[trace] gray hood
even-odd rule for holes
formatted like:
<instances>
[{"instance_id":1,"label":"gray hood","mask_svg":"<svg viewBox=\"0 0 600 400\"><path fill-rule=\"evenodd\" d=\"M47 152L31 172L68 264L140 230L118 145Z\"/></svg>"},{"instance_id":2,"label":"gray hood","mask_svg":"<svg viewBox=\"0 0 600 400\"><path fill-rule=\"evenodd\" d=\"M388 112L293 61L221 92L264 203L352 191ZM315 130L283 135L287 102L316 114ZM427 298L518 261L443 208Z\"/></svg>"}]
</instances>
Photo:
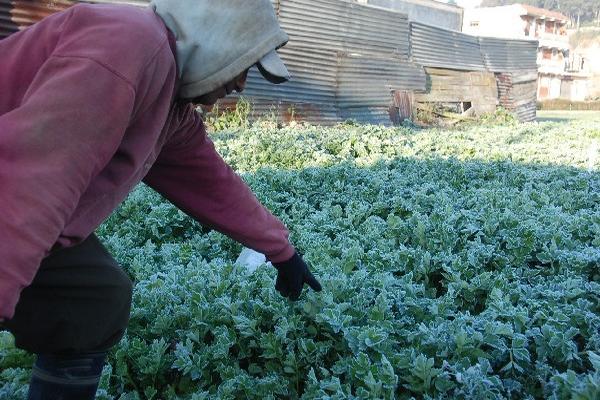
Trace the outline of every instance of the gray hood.
<instances>
[{"instance_id":1,"label":"gray hood","mask_svg":"<svg viewBox=\"0 0 600 400\"><path fill-rule=\"evenodd\" d=\"M183 98L194 98L215 90L228 82L272 51L284 45L289 38L280 27L270 0L153 0L150 5L176 37L176 54L180 80L179 96Z\"/></svg>"}]
</instances>

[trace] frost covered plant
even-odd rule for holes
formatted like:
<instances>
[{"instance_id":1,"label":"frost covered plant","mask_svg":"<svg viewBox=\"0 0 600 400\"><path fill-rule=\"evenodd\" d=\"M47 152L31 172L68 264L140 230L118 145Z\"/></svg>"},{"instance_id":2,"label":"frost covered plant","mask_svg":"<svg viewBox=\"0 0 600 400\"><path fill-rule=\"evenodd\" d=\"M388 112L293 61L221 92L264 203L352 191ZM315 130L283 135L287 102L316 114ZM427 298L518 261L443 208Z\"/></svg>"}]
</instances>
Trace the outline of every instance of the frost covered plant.
<instances>
[{"instance_id":1,"label":"frost covered plant","mask_svg":"<svg viewBox=\"0 0 600 400\"><path fill-rule=\"evenodd\" d=\"M296 399L600 399L600 272L600 175L597 162L589 169L588 147L600 137L594 122L572 122L472 128L450 131L346 125L328 128L301 126L276 128L263 125L213 134L221 154L240 171L261 200L291 228L291 238L317 273L325 289L320 293L306 292L298 303L288 303L273 289L275 271L264 264L252 273L235 263L242 246L197 224L146 187L140 186L97 232L135 282L131 322L126 336L110 355L97 398L105 399ZM24 399L32 357L15 349L9 334L0 334L0 399Z\"/></svg>"}]
</instances>

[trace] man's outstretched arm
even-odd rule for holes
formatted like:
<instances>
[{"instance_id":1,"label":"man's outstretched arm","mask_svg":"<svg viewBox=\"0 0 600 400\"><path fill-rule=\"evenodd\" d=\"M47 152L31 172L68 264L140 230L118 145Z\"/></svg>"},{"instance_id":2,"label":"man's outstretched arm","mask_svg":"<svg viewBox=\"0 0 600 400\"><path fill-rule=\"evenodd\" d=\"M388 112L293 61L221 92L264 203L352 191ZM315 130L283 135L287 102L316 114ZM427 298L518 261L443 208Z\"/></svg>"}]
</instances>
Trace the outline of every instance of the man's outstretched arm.
<instances>
[{"instance_id":1,"label":"man's outstretched arm","mask_svg":"<svg viewBox=\"0 0 600 400\"><path fill-rule=\"evenodd\" d=\"M288 229L261 204L246 184L225 162L217 152L212 142L207 136L201 118L190 105L182 111L180 130L165 148L144 181L162 194L184 211L202 223L227 235L246 246L265 254L277 270L276 290L283 296L296 301L299 297L305 283L314 290L321 291L321 285L313 275L302 258L288 241Z\"/></svg>"},{"instance_id":2,"label":"man's outstretched arm","mask_svg":"<svg viewBox=\"0 0 600 400\"><path fill-rule=\"evenodd\" d=\"M166 145L146 177L143 181L159 192L185 212L203 224L225 234L248 247L265 254L270 261L275 262L286 261L294 255L295 248L288 242L288 229L261 204L244 181L231 169L217 152L212 142L207 136L202 120L190 104L182 110L182 122L174 136Z\"/></svg>"}]
</instances>

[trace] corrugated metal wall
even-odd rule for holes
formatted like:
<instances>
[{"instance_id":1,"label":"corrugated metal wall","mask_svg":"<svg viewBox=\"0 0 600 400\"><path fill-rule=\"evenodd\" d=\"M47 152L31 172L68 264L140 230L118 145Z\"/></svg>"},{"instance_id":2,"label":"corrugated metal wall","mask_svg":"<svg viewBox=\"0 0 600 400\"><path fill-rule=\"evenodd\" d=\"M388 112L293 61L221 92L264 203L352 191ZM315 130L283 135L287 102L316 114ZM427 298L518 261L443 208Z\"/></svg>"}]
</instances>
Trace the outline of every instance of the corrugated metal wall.
<instances>
[{"instance_id":1,"label":"corrugated metal wall","mask_svg":"<svg viewBox=\"0 0 600 400\"><path fill-rule=\"evenodd\" d=\"M278 86L267 83L254 69L250 72L246 91L242 94L259 107L270 99L277 107L276 114L285 117L286 113L279 105L297 110L295 117L312 116L324 116L326 123L331 123L334 110L337 120L350 118L365 122L390 124L389 109L393 89L425 90L425 75L423 69L409 60L409 22L406 15L370 6L363 6L351 1L337 0L281 0L276 7L282 27L290 37L289 43L279 51L293 78L290 82Z\"/></svg>"},{"instance_id":2,"label":"corrugated metal wall","mask_svg":"<svg viewBox=\"0 0 600 400\"><path fill-rule=\"evenodd\" d=\"M534 121L536 117L537 69L537 54L538 42L529 40L512 40L480 37L479 40L486 66L491 71L496 72L499 102L501 106L512 112L522 122Z\"/></svg>"},{"instance_id":3,"label":"corrugated metal wall","mask_svg":"<svg viewBox=\"0 0 600 400\"><path fill-rule=\"evenodd\" d=\"M0 39L4 38L11 34L15 32L19 29L17 24L12 20L11 12L13 7L12 5L12 1L0 0Z\"/></svg>"},{"instance_id":4,"label":"corrugated metal wall","mask_svg":"<svg viewBox=\"0 0 600 400\"><path fill-rule=\"evenodd\" d=\"M300 103L287 102L287 101L244 96L244 99L251 104L251 110L249 118L254 121L266 118L284 123L292 121L300 121L327 126L336 124L340 119L340 114L338 109L334 103L327 105L322 104ZM238 105L239 99L234 96L230 96L220 101L217 107L220 109L235 109Z\"/></svg>"},{"instance_id":5,"label":"corrugated metal wall","mask_svg":"<svg viewBox=\"0 0 600 400\"><path fill-rule=\"evenodd\" d=\"M411 21L419 22L437 26L447 29L451 29L460 31L462 27L463 13L463 8L455 5L450 5L438 0L363 0L363 2L369 4L397 11L407 15Z\"/></svg>"},{"instance_id":6,"label":"corrugated metal wall","mask_svg":"<svg viewBox=\"0 0 600 400\"><path fill-rule=\"evenodd\" d=\"M492 71L501 74L512 73L511 79L503 78L503 88L524 70L536 70L536 42L481 38L416 22L409 23L407 15L377 7L361 5L349 0L272 0L282 26L290 37L290 42L280 52L294 79L283 85L273 85L264 80L255 69L251 70L244 96L249 98L258 112L277 113L285 120L294 117L319 122L330 123L335 120L350 118L366 122L390 124L388 113L394 90L427 93L426 81L433 81L425 72L422 66L467 71ZM65 0L46 0L14 1L0 0L0 35L5 36L75 2ZM519 93L529 90L530 84L515 90L505 90L506 108L523 103ZM121 3L147 6L148 0L85 0L94 3ZM444 85L444 77L436 76L436 85ZM531 104L527 103L527 110L531 110Z\"/></svg>"},{"instance_id":7,"label":"corrugated metal wall","mask_svg":"<svg viewBox=\"0 0 600 400\"><path fill-rule=\"evenodd\" d=\"M279 5L279 17L281 25L290 37L290 45L302 47L345 52L369 53L376 54L396 53L407 58L409 50L408 31L408 20L406 15L373 7L360 5L350 1L340 0L280 0Z\"/></svg>"},{"instance_id":8,"label":"corrugated metal wall","mask_svg":"<svg viewBox=\"0 0 600 400\"><path fill-rule=\"evenodd\" d=\"M393 89L425 90L425 77L423 69L409 60L409 22L406 15L370 6L361 5L351 1L337 0L281 0L278 8L280 23L290 37L288 45L281 50L282 58L288 66L293 77L289 83L274 89L257 76L251 75L246 95L296 102L302 108L302 103L309 103L327 110L335 103L340 119L351 118L366 122L391 124L388 113ZM318 94L334 95L331 98L313 95L316 88ZM294 49L291 55L284 50L289 47Z\"/></svg>"},{"instance_id":9,"label":"corrugated metal wall","mask_svg":"<svg viewBox=\"0 0 600 400\"><path fill-rule=\"evenodd\" d=\"M537 80L538 75L536 71L514 71L510 72L496 73L496 77L498 88L499 101L502 106L513 113L521 122L527 122L535 120L536 116Z\"/></svg>"},{"instance_id":10,"label":"corrugated metal wall","mask_svg":"<svg viewBox=\"0 0 600 400\"><path fill-rule=\"evenodd\" d=\"M497 97L499 104L515 114L520 121L531 121L535 119L536 113L535 95L536 91L535 84L531 78L537 75L537 41L477 37L420 23L411 22L411 53L413 60L427 67L445 68L445 71L428 69L428 88L426 93L415 96L416 102L427 102L436 100L450 102L450 98L455 98L454 102L472 101L477 113L489 112L492 105L489 90L472 80L474 75L461 76L455 70L472 71L486 71L489 76L496 72L496 85L486 84L490 89L498 87ZM523 83L523 77L530 80ZM456 83L462 81L462 87Z\"/></svg>"},{"instance_id":11,"label":"corrugated metal wall","mask_svg":"<svg viewBox=\"0 0 600 400\"><path fill-rule=\"evenodd\" d=\"M359 107L363 105L370 106L376 106L388 103L391 97L392 90L424 90L426 82L425 72L421 66L409 63L393 57L377 56L346 55L341 57L338 74L338 84L337 97L338 105L343 108Z\"/></svg>"},{"instance_id":12,"label":"corrugated metal wall","mask_svg":"<svg viewBox=\"0 0 600 400\"><path fill-rule=\"evenodd\" d=\"M64 0L38 0L34 1L30 0L0 0L0 39L29 26L49 15L66 8L73 4L73 2Z\"/></svg>"},{"instance_id":13,"label":"corrugated metal wall","mask_svg":"<svg viewBox=\"0 0 600 400\"><path fill-rule=\"evenodd\" d=\"M242 96L251 102L253 110L253 120L265 115L276 115L280 121L298 120L329 125L340 119L336 104L337 72L338 66L337 53L333 51L295 47L291 43L278 51L294 79L282 85L274 85L264 79L256 68L252 68L249 72L246 89ZM224 104L232 104L228 101L223 101Z\"/></svg>"},{"instance_id":14,"label":"corrugated metal wall","mask_svg":"<svg viewBox=\"0 0 600 400\"><path fill-rule=\"evenodd\" d=\"M338 74L337 104L340 109L342 119L355 119L372 123L385 124L391 124L389 109L393 102L393 91L401 90L421 91L425 89L426 79L425 72L421 66L403 60L398 57L348 54L340 58Z\"/></svg>"},{"instance_id":15,"label":"corrugated metal wall","mask_svg":"<svg viewBox=\"0 0 600 400\"><path fill-rule=\"evenodd\" d=\"M521 71L526 70L537 71L537 56L538 42L534 40L516 40L480 37L479 42L484 59L486 68L491 71L496 72Z\"/></svg>"},{"instance_id":16,"label":"corrugated metal wall","mask_svg":"<svg viewBox=\"0 0 600 400\"><path fill-rule=\"evenodd\" d=\"M486 69L480 47L477 37L450 30L440 28L427 25L421 23L411 22L411 34L410 41L413 60L425 66L445 68L470 71L483 71Z\"/></svg>"},{"instance_id":17,"label":"corrugated metal wall","mask_svg":"<svg viewBox=\"0 0 600 400\"><path fill-rule=\"evenodd\" d=\"M274 85L262 78L256 67L250 71L244 96L276 99L291 102L300 102L332 104L336 102L337 63L337 53L332 51L312 49L308 50L297 46L291 43L278 51L293 77L292 80L282 85Z\"/></svg>"}]
</instances>

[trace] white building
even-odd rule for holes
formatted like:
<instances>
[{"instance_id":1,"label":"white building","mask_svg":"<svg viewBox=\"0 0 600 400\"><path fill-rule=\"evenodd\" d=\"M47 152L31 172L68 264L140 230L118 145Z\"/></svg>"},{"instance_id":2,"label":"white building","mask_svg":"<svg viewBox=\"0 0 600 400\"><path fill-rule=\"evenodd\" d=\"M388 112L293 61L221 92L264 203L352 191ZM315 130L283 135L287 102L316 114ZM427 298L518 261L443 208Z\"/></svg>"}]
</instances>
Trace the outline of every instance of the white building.
<instances>
[{"instance_id":1,"label":"white building","mask_svg":"<svg viewBox=\"0 0 600 400\"><path fill-rule=\"evenodd\" d=\"M563 98L575 101L583 101L587 96L587 88L589 76L581 68L583 64L581 60L570 57L569 40L567 34L567 26L569 19L561 13L521 4L507 6L475 8L464 9L463 31L473 35L520 39L527 39L538 40L538 100L543 100Z\"/></svg>"}]
</instances>

